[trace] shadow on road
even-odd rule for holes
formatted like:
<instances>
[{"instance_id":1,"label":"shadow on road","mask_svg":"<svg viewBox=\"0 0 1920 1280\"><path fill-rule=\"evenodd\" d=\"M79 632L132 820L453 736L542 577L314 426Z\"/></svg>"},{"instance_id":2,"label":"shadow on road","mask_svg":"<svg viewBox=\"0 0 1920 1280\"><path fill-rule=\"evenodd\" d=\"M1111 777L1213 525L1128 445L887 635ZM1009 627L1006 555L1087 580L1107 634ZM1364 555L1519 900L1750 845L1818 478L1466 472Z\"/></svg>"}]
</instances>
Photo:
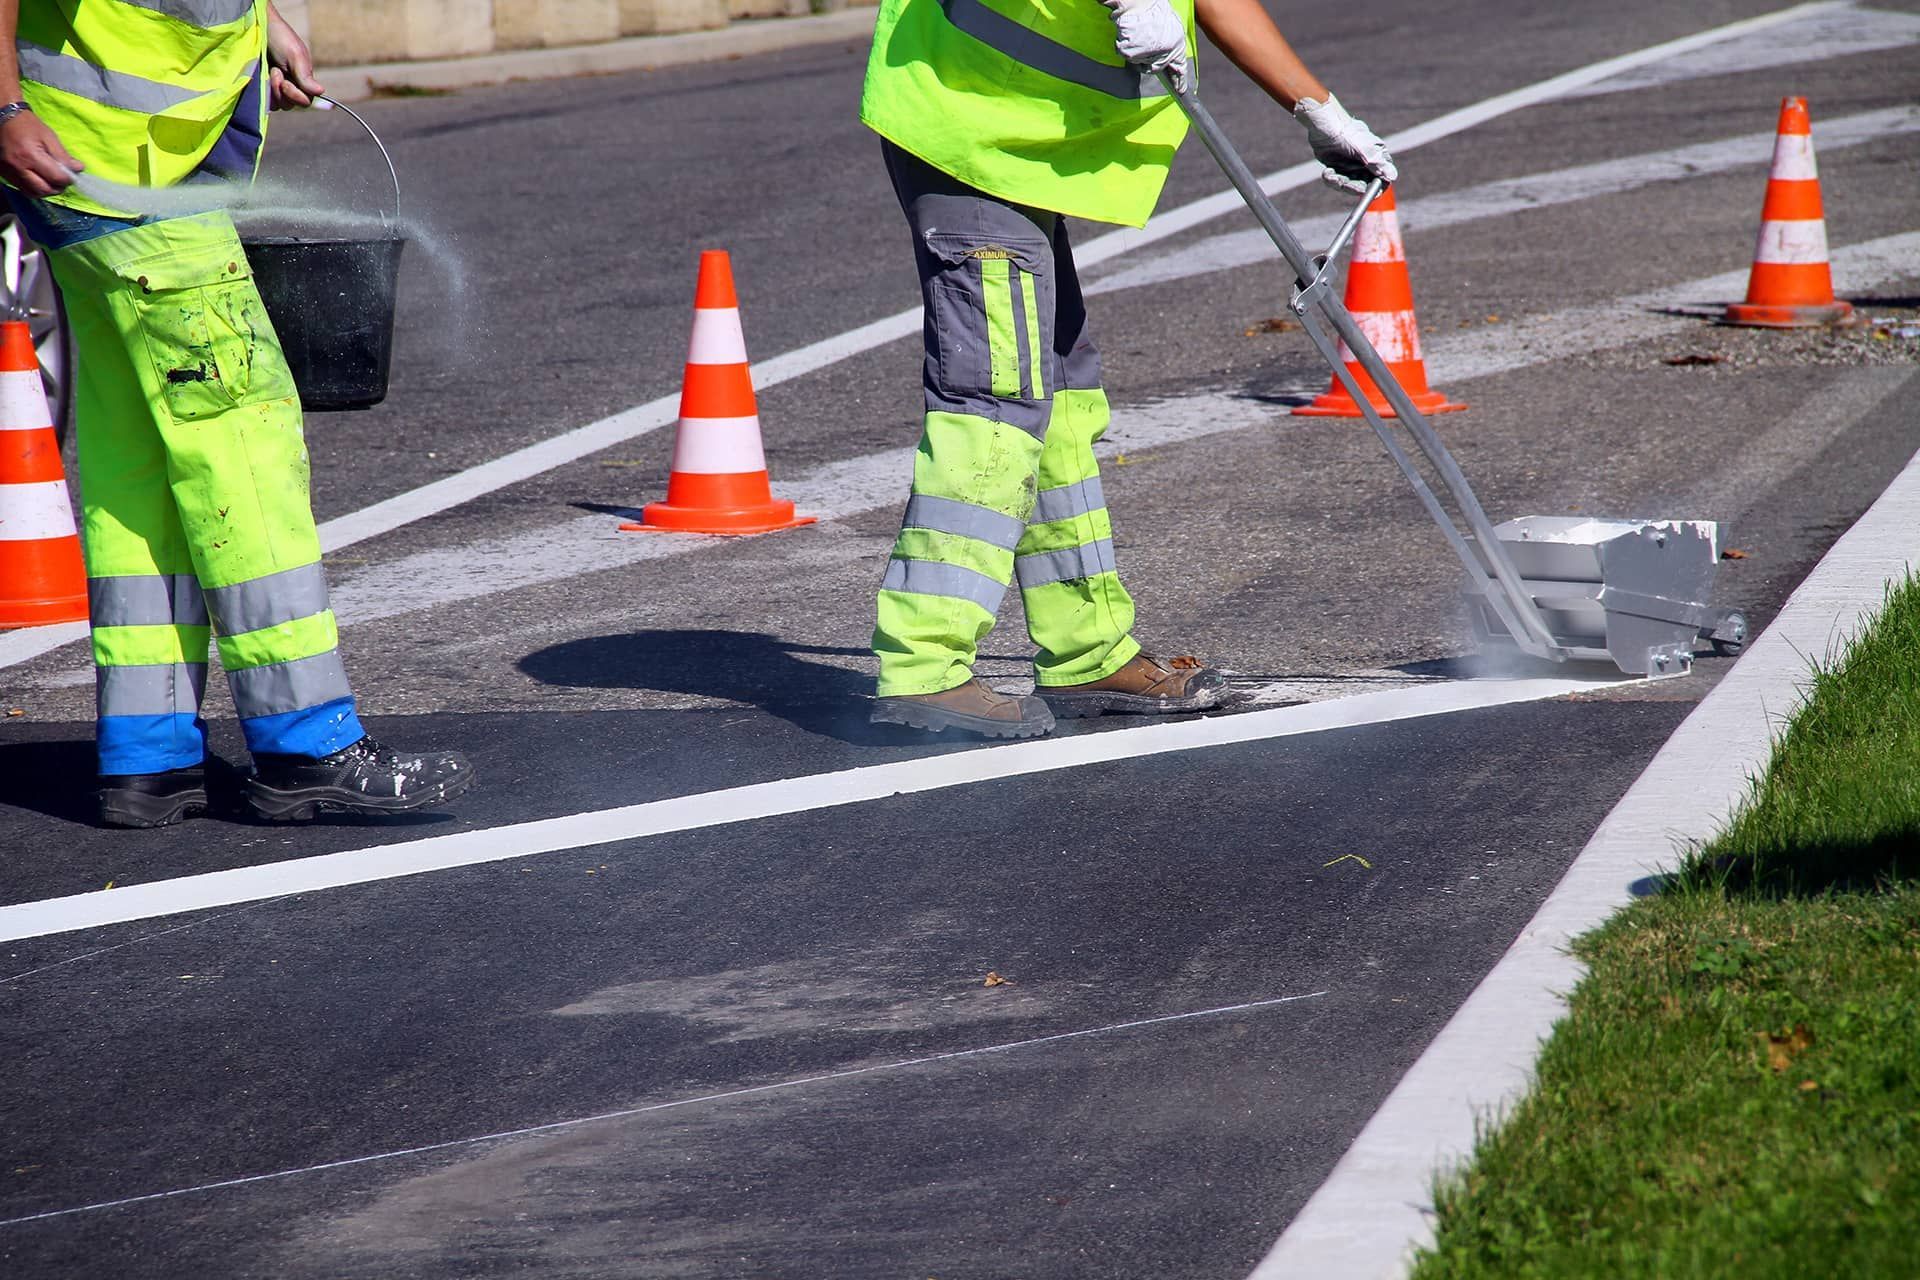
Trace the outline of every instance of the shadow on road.
<instances>
[{"instance_id":1,"label":"shadow on road","mask_svg":"<svg viewBox=\"0 0 1920 1280\"><path fill-rule=\"evenodd\" d=\"M650 690L729 700L754 705L808 732L862 745L894 745L926 741L923 734L867 723L873 676L825 662L811 661L800 655L866 656L868 650L795 644L764 633L712 630L640 631L571 641L530 654L518 664L524 673L543 683L560 687Z\"/></svg>"},{"instance_id":2,"label":"shadow on road","mask_svg":"<svg viewBox=\"0 0 1920 1280\"><path fill-rule=\"evenodd\" d=\"M90 737L71 741L35 741L0 744L0 803L51 817L91 825L96 814L95 787L95 745Z\"/></svg>"}]
</instances>

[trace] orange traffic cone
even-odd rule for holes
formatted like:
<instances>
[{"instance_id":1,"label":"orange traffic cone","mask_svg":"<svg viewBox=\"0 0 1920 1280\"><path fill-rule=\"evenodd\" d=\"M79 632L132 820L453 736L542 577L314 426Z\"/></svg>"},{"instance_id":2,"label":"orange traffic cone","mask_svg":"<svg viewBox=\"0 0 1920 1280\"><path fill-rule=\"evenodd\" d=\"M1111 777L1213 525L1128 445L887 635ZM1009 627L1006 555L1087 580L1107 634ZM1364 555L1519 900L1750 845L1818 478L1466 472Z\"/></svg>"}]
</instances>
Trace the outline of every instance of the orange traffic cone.
<instances>
[{"instance_id":1,"label":"orange traffic cone","mask_svg":"<svg viewBox=\"0 0 1920 1280\"><path fill-rule=\"evenodd\" d=\"M814 523L816 517L795 515L793 502L772 497L762 446L757 411L728 253L709 249L701 254L693 326L666 500L646 505L642 522L621 524L621 530L662 530L722 534L754 534Z\"/></svg>"},{"instance_id":2,"label":"orange traffic cone","mask_svg":"<svg viewBox=\"0 0 1920 1280\"><path fill-rule=\"evenodd\" d=\"M1420 346L1411 286L1392 188L1385 189L1372 203L1357 227L1344 290L1344 305L1422 414L1464 410L1467 404L1449 401L1445 395L1430 388ZM1336 376L1326 393L1292 411L1295 416L1360 417L1361 409ZM1351 374L1378 414L1394 417L1393 410L1343 340L1339 350Z\"/></svg>"},{"instance_id":3,"label":"orange traffic cone","mask_svg":"<svg viewBox=\"0 0 1920 1280\"><path fill-rule=\"evenodd\" d=\"M1745 302L1729 305L1723 320L1730 325L1769 327L1811 327L1847 321L1853 306L1834 297L1821 195L1805 97L1790 96L1782 100L1771 167Z\"/></svg>"},{"instance_id":4,"label":"orange traffic cone","mask_svg":"<svg viewBox=\"0 0 1920 1280\"><path fill-rule=\"evenodd\" d=\"M87 580L56 434L51 421L30 329L24 321L0 321L0 628L84 621L88 616Z\"/></svg>"}]
</instances>

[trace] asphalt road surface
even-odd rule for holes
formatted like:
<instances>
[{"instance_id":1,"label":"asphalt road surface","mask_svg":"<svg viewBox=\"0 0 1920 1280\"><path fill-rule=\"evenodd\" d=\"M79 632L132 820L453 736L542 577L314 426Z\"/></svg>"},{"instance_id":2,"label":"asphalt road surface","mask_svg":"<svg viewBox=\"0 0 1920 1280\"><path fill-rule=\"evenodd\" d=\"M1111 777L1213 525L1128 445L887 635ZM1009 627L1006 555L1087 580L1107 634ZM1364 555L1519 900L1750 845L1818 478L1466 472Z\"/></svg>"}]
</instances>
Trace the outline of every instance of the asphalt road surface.
<instances>
[{"instance_id":1,"label":"asphalt road surface","mask_svg":"<svg viewBox=\"0 0 1920 1280\"><path fill-rule=\"evenodd\" d=\"M1158 728L1122 718L1072 726L1049 756L869 729L871 597L897 523L918 416L917 321L878 341L842 338L916 306L908 243L870 138L853 119L865 49L850 43L709 66L371 102L365 112L396 155L413 223L392 396L376 410L311 418L316 508L344 545L330 559L348 664L376 733L471 752L482 783L448 812L401 823L260 827L223 814L159 832L103 832L89 825L91 670L73 644L0 671L0 907L163 883L183 895L170 914L121 916L0 943L0 1267L10 1276L1231 1277L1248 1272L1727 660L1706 656L1689 677L1423 712L1473 673L1449 551L1363 425L1285 414L1328 379L1302 334L1284 327L1285 281L1231 209L1088 269L1116 412L1104 477L1145 642L1227 666L1246 700L1176 751ZM1432 380L1472 408L1435 420L1493 514L1675 515L1730 522L1717 599L1762 623L1919 445L1920 340L1716 329L1693 308L1737 295L1750 257L1778 99L1810 97L1836 272L1866 314L1910 324L1920 312L1920 5L1833 8L1466 126L1401 153L1400 203ZM1387 135L1592 63L1770 11L1759 2L1562 8L1394 3L1285 13L1286 30L1347 105ZM775 485L823 523L753 540L618 534L619 518L665 490L672 412L632 415L579 456L369 525L344 518L677 390L698 249L732 252ZM281 121L269 171L364 207L382 198L376 158L346 120ZM1203 94L1263 174L1307 158L1302 133L1212 57ZM230 877L325 856L327 886L256 901ZM1017 687L1030 654L1012 601L981 671ZM1177 160L1163 211L1225 189L1196 145ZM223 693L214 695L223 804L245 762ZM1280 196L1287 216L1320 227L1342 199L1306 185ZM1358 709L1338 728L1305 718L1339 699ZM835 358L775 359L836 338ZM432 869L380 879L421 849Z\"/></svg>"}]
</instances>

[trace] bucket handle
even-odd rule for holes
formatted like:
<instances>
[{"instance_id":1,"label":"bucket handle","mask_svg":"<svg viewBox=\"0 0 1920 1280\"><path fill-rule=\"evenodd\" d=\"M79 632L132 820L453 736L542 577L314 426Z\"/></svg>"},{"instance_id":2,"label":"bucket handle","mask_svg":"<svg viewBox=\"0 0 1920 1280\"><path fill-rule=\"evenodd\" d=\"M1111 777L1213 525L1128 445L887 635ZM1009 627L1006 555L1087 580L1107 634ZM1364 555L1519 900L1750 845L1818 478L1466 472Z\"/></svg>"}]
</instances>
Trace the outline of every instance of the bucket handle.
<instances>
[{"instance_id":1,"label":"bucket handle","mask_svg":"<svg viewBox=\"0 0 1920 1280\"><path fill-rule=\"evenodd\" d=\"M364 129L379 151L388 168L394 191L394 212L390 225L399 223L401 215L401 195L397 172L390 155L381 140L365 119L345 104L321 94L314 99L316 106L326 110L338 109L345 112Z\"/></svg>"}]
</instances>

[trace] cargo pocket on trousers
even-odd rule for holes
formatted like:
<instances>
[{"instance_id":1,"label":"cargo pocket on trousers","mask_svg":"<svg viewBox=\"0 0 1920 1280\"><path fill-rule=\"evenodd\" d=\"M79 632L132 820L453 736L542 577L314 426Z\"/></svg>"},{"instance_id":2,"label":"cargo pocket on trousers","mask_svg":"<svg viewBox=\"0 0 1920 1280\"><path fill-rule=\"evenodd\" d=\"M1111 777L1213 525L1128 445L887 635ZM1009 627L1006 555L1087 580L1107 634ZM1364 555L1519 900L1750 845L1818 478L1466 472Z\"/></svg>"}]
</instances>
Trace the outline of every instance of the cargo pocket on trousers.
<instances>
[{"instance_id":1,"label":"cargo pocket on trousers","mask_svg":"<svg viewBox=\"0 0 1920 1280\"><path fill-rule=\"evenodd\" d=\"M179 422L211 417L244 405L288 398L297 393L244 257L208 267L201 260L184 263L150 262L131 265L123 271L146 348L171 416Z\"/></svg>"},{"instance_id":2,"label":"cargo pocket on trousers","mask_svg":"<svg viewBox=\"0 0 1920 1280\"><path fill-rule=\"evenodd\" d=\"M930 232L925 235L926 247L941 264L941 273L928 283L926 336L931 369L939 390L951 398L1039 398L1026 371L1031 352L1038 346L1029 304L1038 286L1035 268L1045 261L1046 244L1013 240L991 243L950 233Z\"/></svg>"}]
</instances>

